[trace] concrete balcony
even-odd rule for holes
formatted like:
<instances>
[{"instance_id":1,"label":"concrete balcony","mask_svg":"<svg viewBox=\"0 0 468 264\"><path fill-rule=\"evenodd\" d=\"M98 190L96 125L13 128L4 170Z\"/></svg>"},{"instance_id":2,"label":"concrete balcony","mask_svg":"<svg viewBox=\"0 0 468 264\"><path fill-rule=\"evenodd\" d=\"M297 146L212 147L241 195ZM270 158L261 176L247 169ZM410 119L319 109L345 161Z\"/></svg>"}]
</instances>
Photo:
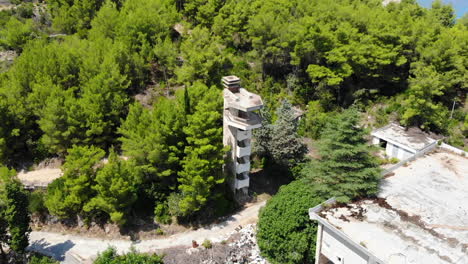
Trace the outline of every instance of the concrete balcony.
<instances>
[{"instance_id":1,"label":"concrete balcony","mask_svg":"<svg viewBox=\"0 0 468 264\"><path fill-rule=\"evenodd\" d=\"M224 110L224 118L226 123L230 126L243 130L249 130L262 127L261 126L261 120L259 116L257 114L253 113L249 113L249 118L247 119L239 117L233 116L228 110Z\"/></svg>"},{"instance_id":2,"label":"concrete balcony","mask_svg":"<svg viewBox=\"0 0 468 264\"><path fill-rule=\"evenodd\" d=\"M238 129L236 133L236 138L239 142L240 141L247 139L250 139L252 136L252 131L250 130L245 130L245 131Z\"/></svg>"},{"instance_id":3,"label":"concrete balcony","mask_svg":"<svg viewBox=\"0 0 468 264\"><path fill-rule=\"evenodd\" d=\"M243 177L242 178L236 177L234 180L234 188L236 189L240 189L244 188L249 187L249 182L250 180L248 176L243 175Z\"/></svg>"},{"instance_id":4,"label":"concrete balcony","mask_svg":"<svg viewBox=\"0 0 468 264\"><path fill-rule=\"evenodd\" d=\"M236 173L239 174L246 172L249 172L250 170L250 162L242 163L240 163L236 162Z\"/></svg>"},{"instance_id":5,"label":"concrete balcony","mask_svg":"<svg viewBox=\"0 0 468 264\"><path fill-rule=\"evenodd\" d=\"M236 150L236 156L239 157L250 156L251 152L251 146L249 145L245 147L238 147L237 145Z\"/></svg>"}]
</instances>

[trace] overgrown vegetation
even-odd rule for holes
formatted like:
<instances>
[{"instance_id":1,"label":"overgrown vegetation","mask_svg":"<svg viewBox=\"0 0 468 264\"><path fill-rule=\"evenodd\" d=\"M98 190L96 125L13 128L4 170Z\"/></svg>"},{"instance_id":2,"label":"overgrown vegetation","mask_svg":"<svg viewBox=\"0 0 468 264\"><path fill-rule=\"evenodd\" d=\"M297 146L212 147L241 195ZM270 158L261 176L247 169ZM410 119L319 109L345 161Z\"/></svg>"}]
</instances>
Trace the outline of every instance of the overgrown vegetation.
<instances>
[{"instance_id":1,"label":"overgrown vegetation","mask_svg":"<svg viewBox=\"0 0 468 264\"><path fill-rule=\"evenodd\" d=\"M116 249L112 247L101 253L93 263L96 264L163 264L163 257L155 254L148 254L140 253L133 249L128 253L124 255L118 255Z\"/></svg>"},{"instance_id":2,"label":"overgrown vegetation","mask_svg":"<svg viewBox=\"0 0 468 264\"><path fill-rule=\"evenodd\" d=\"M376 106L373 115L374 125L381 126L394 119L407 126L415 126L447 136L447 142L464 148L468 131L467 99L468 75L468 32L467 15L456 21L451 7L436 0L431 9L422 8L413 0L407 0L382 6L381 0L292 1L278 0L131 0L51 0L46 4L15 1L21 5L12 10L0 11L0 45L3 50L15 50L19 55L0 75L0 163L10 168L16 168L51 157L65 158L64 176L49 186L44 199L38 194L31 194L31 213L49 213L62 219L82 217L87 221L102 220L124 225L135 211L154 212L158 221L168 223L174 217L190 221L204 212L217 216L233 207L226 186L226 175L222 174L223 156L221 115L222 103L219 81L222 75L237 74L247 89L260 94L268 105L262 112L264 127L256 132L256 151L265 169L278 172L290 179L303 177L322 186L315 193L338 196L343 201L372 194L375 190L378 171L364 144L357 114L342 110L352 107L364 111ZM320 161L307 165L306 150L297 133L320 141ZM300 124L296 124L293 108L289 102L308 111ZM143 95L157 95L143 104L135 100ZM351 171L352 177L343 177L345 171ZM20 195L18 188L9 191Z\"/></svg>"},{"instance_id":3,"label":"overgrown vegetation","mask_svg":"<svg viewBox=\"0 0 468 264\"><path fill-rule=\"evenodd\" d=\"M315 253L315 239L317 231L317 224L312 222L309 218L308 213L309 208L313 207L324 201L319 194L315 192L313 188L303 180L296 180L286 186L281 187L280 191L270 200L267 203L266 207L261 210L258 223L257 238L259 246L263 255L272 263L314 263Z\"/></svg>"},{"instance_id":4,"label":"overgrown vegetation","mask_svg":"<svg viewBox=\"0 0 468 264\"><path fill-rule=\"evenodd\" d=\"M377 192L380 179L380 171L377 160L372 154L372 148L366 142L367 131L359 126L360 115L355 109L351 108L339 114L335 118L328 121L319 140L319 158L306 163L299 174L300 179L282 187L279 192L267 204L260 214L259 218L257 238L262 254L273 263L314 263L315 249L316 223L312 223L308 215L308 209L313 207L330 198L334 197L339 202L348 202L356 199L374 196Z\"/></svg>"},{"instance_id":5,"label":"overgrown vegetation","mask_svg":"<svg viewBox=\"0 0 468 264\"><path fill-rule=\"evenodd\" d=\"M23 186L16 177L16 172L5 167L0 167L0 258L2 261L8 261L8 259L11 254L6 254L6 247L14 253L13 257L20 256L25 253L26 248L29 244L29 238L30 228L29 226L30 218L28 210L29 203L28 196Z\"/></svg>"}]
</instances>

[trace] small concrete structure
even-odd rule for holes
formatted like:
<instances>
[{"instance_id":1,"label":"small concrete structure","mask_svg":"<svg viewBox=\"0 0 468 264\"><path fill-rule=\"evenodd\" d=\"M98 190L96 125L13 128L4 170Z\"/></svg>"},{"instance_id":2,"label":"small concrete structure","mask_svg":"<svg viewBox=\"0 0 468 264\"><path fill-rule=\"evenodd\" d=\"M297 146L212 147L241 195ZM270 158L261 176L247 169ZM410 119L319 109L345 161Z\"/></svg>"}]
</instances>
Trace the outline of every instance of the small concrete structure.
<instances>
[{"instance_id":1,"label":"small concrete structure","mask_svg":"<svg viewBox=\"0 0 468 264\"><path fill-rule=\"evenodd\" d=\"M379 145L385 148L387 157L397 158L400 160L405 160L423 151L428 148L435 147L437 143L436 140L429 137L423 132L414 130L408 130L396 124L390 124L386 126L375 130L371 133L372 137L372 143L375 145Z\"/></svg>"},{"instance_id":2,"label":"small concrete structure","mask_svg":"<svg viewBox=\"0 0 468 264\"><path fill-rule=\"evenodd\" d=\"M318 221L319 225L317 240L316 263L351 264L426 264L464 264L468 263L468 158L456 154L440 150L418 159L394 171L394 175L383 180L378 197L373 199L365 199L344 205L334 203L333 199L327 201L328 206L319 205L309 210L310 219Z\"/></svg>"},{"instance_id":3,"label":"small concrete structure","mask_svg":"<svg viewBox=\"0 0 468 264\"><path fill-rule=\"evenodd\" d=\"M232 180L231 185L234 191L239 190L247 192L249 185L250 160L252 129L261 127L261 119L254 111L264 106L260 96L249 92L240 86L240 79L236 76L226 76L222 78L222 83L225 88L223 92L224 97L223 132L223 142L225 146L231 146L229 154L230 161L225 168L227 172L232 176Z\"/></svg>"}]
</instances>

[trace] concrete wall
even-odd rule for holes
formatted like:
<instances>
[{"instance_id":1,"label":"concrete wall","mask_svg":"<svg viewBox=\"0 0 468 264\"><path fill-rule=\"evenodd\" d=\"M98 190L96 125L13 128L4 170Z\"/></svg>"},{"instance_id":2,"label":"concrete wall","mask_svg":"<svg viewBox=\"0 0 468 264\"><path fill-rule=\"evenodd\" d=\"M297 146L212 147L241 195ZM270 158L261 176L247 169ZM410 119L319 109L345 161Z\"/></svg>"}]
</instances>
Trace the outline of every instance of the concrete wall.
<instances>
[{"instance_id":1,"label":"concrete wall","mask_svg":"<svg viewBox=\"0 0 468 264\"><path fill-rule=\"evenodd\" d=\"M409 151L402 148L389 142L387 142L386 151L386 155L391 158L398 158L399 160L403 160L409 158L415 154L410 152Z\"/></svg>"},{"instance_id":2,"label":"concrete wall","mask_svg":"<svg viewBox=\"0 0 468 264\"><path fill-rule=\"evenodd\" d=\"M457 154L459 155L468 157L468 152L465 151L454 147L450 145L443 143L440 146L440 148Z\"/></svg>"},{"instance_id":3,"label":"concrete wall","mask_svg":"<svg viewBox=\"0 0 468 264\"><path fill-rule=\"evenodd\" d=\"M335 264L353 263L354 264L368 264L368 257L365 257L352 250L351 248L347 247L345 241L336 236L332 231L325 227L323 230L321 249L321 254L322 254Z\"/></svg>"}]
</instances>

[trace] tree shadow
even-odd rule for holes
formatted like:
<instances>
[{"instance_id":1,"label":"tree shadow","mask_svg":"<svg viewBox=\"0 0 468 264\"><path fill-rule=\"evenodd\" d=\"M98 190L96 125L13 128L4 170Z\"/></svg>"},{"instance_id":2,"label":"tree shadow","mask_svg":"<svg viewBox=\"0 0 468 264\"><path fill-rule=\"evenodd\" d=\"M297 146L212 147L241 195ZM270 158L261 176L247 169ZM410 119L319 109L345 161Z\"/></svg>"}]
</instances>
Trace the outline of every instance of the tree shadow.
<instances>
[{"instance_id":1,"label":"tree shadow","mask_svg":"<svg viewBox=\"0 0 468 264\"><path fill-rule=\"evenodd\" d=\"M257 194L261 194L265 193L271 195L276 194L281 186L289 184L293 179L289 174L290 173L280 168L277 167L273 168L263 169L250 173L250 191Z\"/></svg>"},{"instance_id":2,"label":"tree shadow","mask_svg":"<svg viewBox=\"0 0 468 264\"><path fill-rule=\"evenodd\" d=\"M136 216L131 218L131 219L126 225L122 226L119 230L120 234L125 236L129 236L131 241L136 242L140 241L140 232L147 232L154 231L161 227L158 223L155 223L153 217L138 215Z\"/></svg>"},{"instance_id":3,"label":"tree shadow","mask_svg":"<svg viewBox=\"0 0 468 264\"><path fill-rule=\"evenodd\" d=\"M72 242L73 241L68 240L62 243L55 244L53 245L47 242L43 239L36 241L29 246L27 250L40 253L51 257L58 261L63 261L65 258L66 253L72 248L76 245Z\"/></svg>"}]
</instances>

